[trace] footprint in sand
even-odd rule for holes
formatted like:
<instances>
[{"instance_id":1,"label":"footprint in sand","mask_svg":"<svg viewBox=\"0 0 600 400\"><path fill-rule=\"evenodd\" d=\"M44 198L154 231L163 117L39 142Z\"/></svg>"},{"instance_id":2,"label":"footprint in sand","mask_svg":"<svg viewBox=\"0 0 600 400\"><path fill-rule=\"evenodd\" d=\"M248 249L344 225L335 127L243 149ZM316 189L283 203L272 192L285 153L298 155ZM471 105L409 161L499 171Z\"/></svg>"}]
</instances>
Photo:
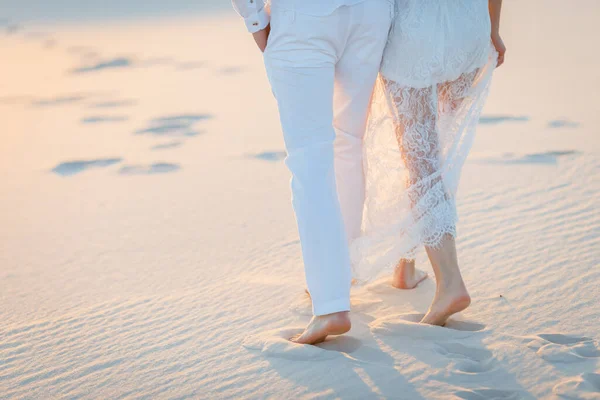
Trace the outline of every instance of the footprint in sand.
<instances>
[{"instance_id":1,"label":"footprint in sand","mask_svg":"<svg viewBox=\"0 0 600 400\"><path fill-rule=\"evenodd\" d=\"M105 109L109 109L123 107L129 107L133 106L137 104L136 100L130 100L124 100L102 101L94 102L89 105L90 108Z\"/></svg>"},{"instance_id":2,"label":"footprint in sand","mask_svg":"<svg viewBox=\"0 0 600 400\"><path fill-rule=\"evenodd\" d=\"M267 151L265 152L264 152L252 155L250 157L261 160L265 161L276 162L284 160L288 154L284 151Z\"/></svg>"},{"instance_id":3,"label":"footprint in sand","mask_svg":"<svg viewBox=\"0 0 600 400\"><path fill-rule=\"evenodd\" d=\"M198 122L211 119L213 115L205 114L183 114L179 115L164 116L151 120L148 127L136 131L135 133L139 135L149 135L159 137L189 137L196 136L203 132L195 129L195 126Z\"/></svg>"},{"instance_id":4,"label":"footprint in sand","mask_svg":"<svg viewBox=\"0 0 600 400\"><path fill-rule=\"evenodd\" d=\"M244 68L241 66L226 66L228 67L223 67L218 69L216 72L219 75L232 75L240 73L244 71Z\"/></svg>"},{"instance_id":5,"label":"footprint in sand","mask_svg":"<svg viewBox=\"0 0 600 400\"><path fill-rule=\"evenodd\" d=\"M440 354L448 358L452 359L454 368L460 373L471 374L475 374L489 372L494 368L493 361L493 356L491 352L483 348L478 348L466 346L459 343L449 342L451 343L438 343L435 350Z\"/></svg>"},{"instance_id":6,"label":"footprint in sand","mask_svg":"<svg viewBox=\"0 0 600 400\"><path fill-rule=\"evenodd\" d=\"M203 68L207 65L206 64L205 62L197 61L193 61L189 62L181 62L177 64L177 69L182 70L191 70L196 69Z\"/></svg>"},{"instance_id":7,"label":"footprint in sand","mask_svg":"<svg viewBox=\"0 0 600 400\"><path fill-rule=\"evenodd\" d=\"M170 149L178 147L179 147L184 143L181 141L171 141L173 142L169 142L156 145L150 148L153 150L159 150Z\"/></svg>"},{"instance_id":8,"label":"footprint in sand","mask_svg":"<svg viewBox=\"0 0 600 400\"><path fill-rule=\"evenodd\" d=\"M133 66L134 62L131 58L123 57L107 60L101 61L91 64L82 66L75 68L70 71L71 74L82 74L102 71L107 70L117 69L128 68Z\"/></svg>"},{"instance_id":9,"label":"footprint in sand","mask_svg":"<svg viewBox=\"0 0 600 400\"><path fill-rule=\"evenodd\" d=\"M451 341L465 338L485 332L485 325L469 321L449 320L444 327L423 324L419 323L424 314L412 313L410 314L392 315L377 319L369 324L371 332L376 335L389 336L407 336L414 339L425 340L446 341Z\"/></svg>"},{"instance_id":10,"label":"footprint in sand","mask_svg":"<svg viewBox=\"0 0 600 400\"><path fill-rule=\"evenodd\" d=\"M179 170L180 168L179 164L165 163L156 163L148 165L126 165L121 168L118 172L122 175L149 175L167 173L173 172Z\"/></svg>"},{"instance_id":11,"label":"footprint in sand","mask_svg":"<svg viewBox=\"0 0 600 400\"><path fill-rule=\"evenodd\" d=\"M531 341L528 343L528 347L534 350L544 360L555 363L572 363L579 362L600 357L600 349L597 342L591 338L567 335L559 334L540 334L533 337Z\"/></svg>"},{"instance_id":12,"label":"footprint in sand","mask_svg":"<svg viewBox=\"0 0 600 400\"><path fill-rule=\"evenodd\" d=\"M528 116L518 115L482 115L480 118L479 123L482 124L494 125L509 122L526 122L530 119Z\"/></svg>"},{"instance_id":13,"label":"footprint in sand","mask_svg":"<svg viewBox=\"0 0 600 400\"><path fill-rule=\"evenodd\" d=\"M94 168L103 168L108 167L121 162L123 160L120 158L104 158L106 159L83 160L70 161L61 163L56 166L52 170L55 174L66 177L72 176L89 169Z\"/></svg>"},{"instance_id":14,"label":"footprint in sand","mask_svg":"<svg viewBox=\"0 0 600 400\"><path fill-rule=\"evenodd\" d=\"M81 122L83 124L97 124L114 123L125 122L129 120L129 117L120 115L121 116L99 115L95 115L93 116L89 116L82 119Z\"/></svg>"},{"instance_id":15,"label":"footprint in sand","mask_svg":"<svg viewBox=\"0 0 600 400\"><path fill-rule=\"evenodd\" d=\"M491 164L556 164L565 157L573 157L581 155L581 152L574 150L558 150L556 151L549 151L545 152L524 154L520 153L505 153L499 156L488 156L474 159L477 163Z\"/></svg>"},{"instance_id":16,"label":"footprint in sand","mask_svg":"<svg viewBox=\"0 0 600 400\"><path fill-rule=\"evenodd\" d=\"M581 399L586 400L591 399L600 399L600 374L596 373L585 373L581 375L573 378L566 379L554 386L553 393L560 397L570 399Z\"/></svg>"},{"instance_id":17,"label":"footprint in sand","mask_svg":"<svg viewBox=\"0 0 600 400\"><path fill-rule=\"evenodd\" d=\"M550 128L575 128L579 127L580 123L566 119L556 119L558 120L553 120L548 122L547 126Z\"/></svg>"},{"instance_id":18,"label":"footprint in sand","mask_svg":"<svg viewBox=\"0 0 600 400\"><path fill-rule=\"evenodd\" d=\"M506 390L488 389L475 389L471 390L466 390L458 391L453 394L459 399L472 400L519 400L523 398L523 394L515 391Z\"/></svg>"},{"instance_id":19,"label":"footprint in sand","mask_svg":"<svg viewBox=\"0 0 600 400\"><path fill-rule=\"evenodd\" d=\"M303 332L302 328L296 329L288 329L268 331L263 333L246 337L242 342L242 346L249 350L257 351L268 357L280 358L299 361L313 361L330 359L342 356L340 352L332 350L327 350L318 346L303 345L292 342L288 339ZM337 339L333 338L324 342L320 346L328 346L328 342Z\"/></svg>"},{"instance_id":20,"label":"footprint in sand","mask_svg":"<svg viewBox=\"0 0 600 400\"><path fill-rule=\"evenodd\" d=\"M86 96L82 94L75 94L73 95L57 96L57 97L42 99L38 99L31 102L31 106L36 107L61 106L64 105L69 105L75 103L81 102L81 101L85 100Z\"/></svg>"}]
</instances>

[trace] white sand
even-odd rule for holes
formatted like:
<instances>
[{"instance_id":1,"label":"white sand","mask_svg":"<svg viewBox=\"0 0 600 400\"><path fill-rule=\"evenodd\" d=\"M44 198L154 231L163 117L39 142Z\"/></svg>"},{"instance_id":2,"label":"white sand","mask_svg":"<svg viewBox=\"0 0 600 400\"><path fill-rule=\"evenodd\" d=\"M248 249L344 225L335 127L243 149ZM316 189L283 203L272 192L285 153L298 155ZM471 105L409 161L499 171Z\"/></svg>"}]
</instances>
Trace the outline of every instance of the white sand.
<instances>
[{"instance_id":1,"label":"white sand","mask_svg":"<svg viewBox=\"0 0 600 400\"><path fill-rule=\"evenodd\" d=\"M316 347L295 345L286 340L310 319L310 301L304 294L303 272L276 109L258 53L237 16L222 2L175 1L161 18L166 2L87 2L59 1L52 10L45 2L29 0L0 8L0 107L0 399L79 398L350 398L453 399L600 398L600 209L600 57L594 47L600 5L596 0L506 2L502 29L509 49L506 66L498 71L472 153L464 171L459 194L459 257L474 303L445 328L415 324L432 299L435 284L431 278L414 291L393 290L386 277L353 292L353 331ZM417 262L431 273L429 263L423 258Z\"/></svg>"}]
</instances>

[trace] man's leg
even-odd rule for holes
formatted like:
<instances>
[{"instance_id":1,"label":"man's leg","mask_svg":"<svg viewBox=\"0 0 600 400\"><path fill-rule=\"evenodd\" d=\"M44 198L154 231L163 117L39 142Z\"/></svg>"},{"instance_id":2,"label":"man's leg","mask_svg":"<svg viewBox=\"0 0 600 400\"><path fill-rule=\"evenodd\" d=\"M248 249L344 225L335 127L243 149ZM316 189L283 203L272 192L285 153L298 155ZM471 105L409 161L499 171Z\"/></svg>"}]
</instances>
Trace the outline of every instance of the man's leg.
<instances>
[{"instance_id":1,"label":"man's leg","mask_svg":"<svg viewBox=\"0 0 600 400\"><path fill-rule=\"evenodd\" d=\"M316 37L305 40L300 28L313 35L318 34L318 30L328 28L326 20L321 18L313 24L308 16L296 17L294 23L307 25L293 27L275 26L275 36L268 46L265 55L265 63L272 88L278 104L287 153L286 163L292 175L292 196L302 248L307 284L312 299L315 318L305 333L298 341L304 343L316 343L329 334L341 334L351 328L347 313L350 308L350 283L351 277L348 245L336 189L334 166L333 94L335 57L336 49L332 47L329 40ZM285 31L293 28L293 34L286 36Z\"/></svg>"},{"instance_id":2,"label":"man's leg","mask_svg":"<svg viewBox=\"0 0 600 400\"><path fill-rule=\"evenodd\" d=\"M359 19L343 56L336 66L336 83L334 95L334 126L336 130L335 160L337 187L349 243L360 235L365 195L365 187L363 165L363 142L372 90L379 68L391 21L385 20L390 14L389 4L374 1L357 5L355 9L365 16L364 20ZM400 260L391 283L396 287L405 289L414 288L428 275L415 268L414 260Z\"/></svg>"},{"instance_id":3,"label":"man's leg","mask_svg":"<svg viewBox=\"0 0 600 400\"><path fill-rule=\"evenodd\" d=\"M334 94L334 125L336 133L335 148L335 164L337 188L349 243L360 235L365 195L365 187L363 165L363 141L366 125L368 110L375 80L377 76L391 21L391 3L383 0L370 0L350 7L351 28L343 54L335 67L336 78Z\"/></svg>"}]
</instances>

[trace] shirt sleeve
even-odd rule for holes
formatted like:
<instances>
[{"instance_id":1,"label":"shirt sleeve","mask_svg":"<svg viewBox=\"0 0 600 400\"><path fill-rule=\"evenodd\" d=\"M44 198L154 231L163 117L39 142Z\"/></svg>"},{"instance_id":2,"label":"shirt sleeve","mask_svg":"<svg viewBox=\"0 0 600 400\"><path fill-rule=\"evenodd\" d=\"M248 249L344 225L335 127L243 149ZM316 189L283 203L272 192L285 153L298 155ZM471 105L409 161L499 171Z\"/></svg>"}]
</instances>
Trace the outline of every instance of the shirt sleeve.
<instances>
[{"instance_id":1,"label":"shirt sleeve","mask_svg":"<svg viewBox=\"0 0 600 400\"><path fill-rule=\"evenodd\" d=\"M269 24L270 20L269 14L266 12L264 0L232 0L233 7L240 16L244 18L247 29L250 33L254 33L265 28Z\"/></svg>"}]
</instances>

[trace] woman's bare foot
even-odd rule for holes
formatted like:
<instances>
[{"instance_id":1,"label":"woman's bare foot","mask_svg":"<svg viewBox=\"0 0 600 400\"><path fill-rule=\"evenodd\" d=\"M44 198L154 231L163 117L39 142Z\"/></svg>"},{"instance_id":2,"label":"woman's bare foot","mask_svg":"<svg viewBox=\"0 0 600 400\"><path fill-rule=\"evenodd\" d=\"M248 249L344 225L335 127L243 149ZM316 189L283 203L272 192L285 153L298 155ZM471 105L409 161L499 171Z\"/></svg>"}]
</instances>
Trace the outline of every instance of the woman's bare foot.
<instances>
[{"instance_id":1,"label":"woman's bare foot","mask_svg":"<svg viewBox=\"0 0 600 400\"><path fill-rule=\"evenodd\" d=\"M467 308L470 304L471 300L461 275L458 263L455 242L453 235L446 235L438 248L425 246L434 271L436 279L436 293L433 301L428 311L421 321L422 323L443 326L450 316Z\"/></svg>"},{"instance_id":2,"label":"woman's bare foot","mask_svg":"<svg viewBox=\"0 0 600 400\"><path fill-rule=\"evenodd\" d=\"M290 339L293 342L301 344L317 344L322 342L330 335L340 335L349 331L351 327L350 319L347 311L319 316L314 316L307 327L305 329L303 333Z\"/></svg>"},{"instance_id":3,"label":"woman's bare foot","mask_svg":"<svg viewBox=\"0 0 600 400\"><path fill-rule=\"evenodd\" d=\"M416 287L420 282L427 278L427 273L415 268L415 260L406 260L402 259L398 264L394 272L392 280L392 286L401 289L412 289Z\"/></svg>"},{"instance_id":4,"label":"woman's bare foot","mask_svg":"<svg viewBox=\"0 0 600 400\"><path fill-rule=\"evenodd\" d=\"M471 299L462 281L454 287L447 287L442 289L438 288L433 302L428 311L421 321L423 323L434 325L443 326L451 315L464 310L470 305Z\"/></svg>"}]
</instances>

